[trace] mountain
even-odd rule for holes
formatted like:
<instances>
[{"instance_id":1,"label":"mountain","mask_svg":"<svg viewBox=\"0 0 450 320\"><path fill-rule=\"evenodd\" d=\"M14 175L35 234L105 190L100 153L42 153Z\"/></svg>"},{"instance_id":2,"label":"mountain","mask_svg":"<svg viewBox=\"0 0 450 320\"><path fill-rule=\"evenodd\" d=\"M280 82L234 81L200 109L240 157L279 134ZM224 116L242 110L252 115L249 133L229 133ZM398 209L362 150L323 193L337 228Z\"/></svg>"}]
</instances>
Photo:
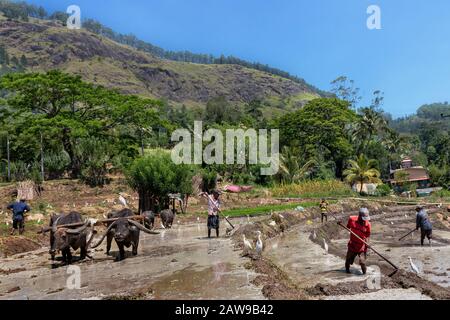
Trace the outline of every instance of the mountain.
<instances>
[{"instance_id":1,"label":"mountain","mask_svg":"<svg viewBox=\"0 0 450 320\"><path fill-rule=\"evenodd\" d=\"M449 132L450 130L450 106L448 102L442 103L436 103L424 105L419 108L416 114L407 117L396 119L391 122L391 126L396 130L402 133L416 133L423 128L432 127L436 129ZM446 117L442 117L443 114Z\"/></svg>"},{"instance_id":2,"label":"mountain","mask_svg":"<svg viewBox=\"0 0 450 320\"><path fill-rule=\"evenodd\" d=\"M176 105L203 106L214 97L223 96L233 103L242 104L257 99L262 101L267 108L266 112L274 113L292 110L317 97L321 96L321 92L310 85L255 69L233 64L201 64L168 60L155 55L117 42L84 29L80 30L70 30L57 21L30 18L25 21L10 19L0 16L0 39L9 56L15 58L17 69L25 68L20 62L25 60L27 71L44 71L57 68L67 72L81 75L84 80L108 87L118 89L124 93L136 94L166 100Z\"/></svg>"}]
</instances>

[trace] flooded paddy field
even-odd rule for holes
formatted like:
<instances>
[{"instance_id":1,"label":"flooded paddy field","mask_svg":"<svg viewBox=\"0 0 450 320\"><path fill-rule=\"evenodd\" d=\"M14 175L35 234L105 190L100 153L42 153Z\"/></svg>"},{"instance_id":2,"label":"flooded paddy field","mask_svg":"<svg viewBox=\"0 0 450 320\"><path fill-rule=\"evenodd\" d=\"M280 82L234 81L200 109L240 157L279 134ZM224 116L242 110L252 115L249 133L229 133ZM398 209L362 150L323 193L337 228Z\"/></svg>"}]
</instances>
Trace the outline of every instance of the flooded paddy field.
<instances>
[{"instance_id":1,"label":"flooded paddy field","mask_svg":"<svg viewBox=\"0 0 450 320\"><path fill-rule=\"evenodd\" d=\"M171 230L158 230L160 235L142 235L137 257L128 256L123 262L113 262L118 249L113 243L112 256L106 256L104 246L92 251L94 260L74 263L80 268L81 288L72 290L67 287L70 267L62 266L49 260L48 247L0 260L0 299L370 299L450 299L450 230L443 219L440 208L428 207L435 227L432 245L420 246L420 233L416 232L402 241L397 240L415 227L415 214L413 206L372 206L372 230L371 245L401 269L392 276L393 268L373 253L367 258L368 274L363 276L358 264L353 265L351 275L345 273L344 261L349 237L348 232L337 225L336 220L346 223L348 216L355 213L357 205L340 207L335 216L330 215L329 223L322 225L315 209L283 213L285 222L275 223L272 216L232 219L237 229L232 237L225 237L226 222L222 221L221 238L207 239L205 221L183 225L175 225ZM262 256L248 255L243 257L242 234L254 242L257 230L262 231L265 249ZM409 256L421 271L418 275L411 272Z\"/></svg>"},{"instance_id":2,"label":"flooded paddy field","mask_svg":"<svg viewBox=\"0 0 450 320\"><path fill-rule=\"evenodd\" d=\"M372 236L370 242L379 252L401 269L390 278L395 269L374 253L370 253L367 263L368 267L367 275L363 275L356 259L356 263L352 267L350 276L345 271L345 257L349 236L348 232L337 225L337 221L343 221L345 225L349 214L338 214L323 226L316 220L313 226L298 225L285 234L270 241L265 254L267 258L274 263L290 277L297 286L320 298L333 299L432 299L450 299L450 263L450 232L436 217L436 213L441 212L432 207L429 211L436 227L433 234L434 238L430 246L427 240L425 246L420 246L420 230L400 241L398 239L415 228L415 217L414 206L396 206L377 209L372 216ZM421 272L417 275L412 273L409 256ZM328 246L328 253L324 248Z\"/></svg>"},{"instance_id":3,"label":"flooded paddy field","mask_svg":"<svg viewBox=\"0 0 450 320\"><path fill-rule=\"evenodd\" d=\"M142 235L138 256L128 258L121 262L114 262L114 257L107 257L103 247L94 252L94 260L73 264L81 269L81 289L69 290L66 284L69 275L67 266L54 267L49 259L48 248L0 260L0 299L101 299L108 298L131 299L137 298L156 299L264 299L260 288L250 283L255 276L254 272L245 268L246 259L240 257L240 252L236 251L229 238L209 239L205 238L207 231L204 223L186 225L177 225L171 230L159 230L159 235ZM116 255L117 247L113 243L112 254ZM237 225L247 220L233 220Z\"/></svg>"}]
</instances>

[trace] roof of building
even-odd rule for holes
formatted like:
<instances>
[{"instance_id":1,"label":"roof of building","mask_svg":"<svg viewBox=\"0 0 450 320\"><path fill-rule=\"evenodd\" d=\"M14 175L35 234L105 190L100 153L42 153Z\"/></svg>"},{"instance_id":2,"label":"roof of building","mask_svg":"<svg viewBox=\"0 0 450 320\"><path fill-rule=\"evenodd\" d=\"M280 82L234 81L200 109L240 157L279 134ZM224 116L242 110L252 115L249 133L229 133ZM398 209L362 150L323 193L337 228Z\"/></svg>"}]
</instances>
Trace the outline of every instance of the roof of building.
<instances>
[{"instance_id":1,"label":"roof of building","mask_svg":"<svg viewBox=\"0 0 450 320\"><path fill-rule=\"evenodd\" d=\"M409 182L423 181L428 180L430 179L429 175L426 169L420 166L416 167L414 167L402 169L395 170L391 172L391 174L395 174L396 172L400 172L404 171L408 173L409 175L408 179L406 180ZM395 179L393 179L389 180L393 183L396 183Z\"/></svg>"}]
</instances>

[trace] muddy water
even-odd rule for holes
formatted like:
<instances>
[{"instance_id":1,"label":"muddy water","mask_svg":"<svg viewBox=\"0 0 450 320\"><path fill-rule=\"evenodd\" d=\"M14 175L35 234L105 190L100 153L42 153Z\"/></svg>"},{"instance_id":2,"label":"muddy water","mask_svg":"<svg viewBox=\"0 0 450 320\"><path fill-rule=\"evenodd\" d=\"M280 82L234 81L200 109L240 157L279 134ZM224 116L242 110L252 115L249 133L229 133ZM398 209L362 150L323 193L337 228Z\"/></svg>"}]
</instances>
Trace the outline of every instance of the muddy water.
<instances>
[{"instance_id":1,"label":"muddy water","mask_svg":"<svg viewBox=\"0 0 450 320\"><path fill-rule=\"evenodd\" d=\"M366 280L375 275L376 270L369 268L366 276L362 276L361 270L354 268L351 270L352 274L348 276L345 271L345 261L339 257L326 253L324 247L315 243L310 240L310 233L302 225L293 229L278 239L272 241L267 245L266 256L284 270L300 287L305 288L313 287L318 283L335 285L343 282L362 281Z\"/></svg>"},{"instance_id":2,"label":"muddy water","mask_svg":"<svg viewBox=\"0 0 450 320\"><path fill-rule=\"evenodd\" d=\"M210 240L205 237L207 231L204 223L176 226L170 230L162 230L160 235L144 235L141 240L138 256L129 258L121 262L114 262L114 257L109 257L104 254L104 248L94 252L94 261L75 264L81 268L81 288L72 290L67 287L67 280L70 275L68 267L52 268L46 249L6 259L0 260L0 299L99 299L107 297L134 297L139 294L142 298L153 299L264 299L259 288L250 283L257 276L243 265L248 261L240 256L240 252L234 250L230 239L224 237ZM233 221L238 225L247 221L245 219ZM113 255L117 254L115 244L113 244Z\"/></svg>"},{"instance_id":3,"label":"muddy water","mask_svg":"<svg viewBox=\"0 0 450 320\"><path fill-rule=\"evenodd\" d=\"M286 273L301 288L311 288L318 284L335 286L355 282L365 283L368 288L377 281L380 270L376 265L383 264L387 265L382 259L372 253L368 259L368 276L363 276L357 263L353 266L351 276L345 273L345 262L343 258L346 251L349 235L345 230L341 230L334 240L328 240L331 254L325 252L324 245L321 240L316 243L311 240L312 234L315 227L317 240L327 234L321 234L320 225L316 220L313 226L297 226L282 236L268 243L265 255ZM402 241L397 240L415 227L415 214L408 208L403 211L402 208L396 208L397 213L388 215L390 217L377 216L372 223L373 229L371 243L379 252L383 254L399 267L404 270L411 271L409 256L420 270L420 277L433 282L443 287L450 287L450 231L435 230L432 246L420 246L420 233L418 232ZM392 299L430 299L416 289L383 289L375 288L373 292L356 294L351 296L328 297L327 299L384 299L388 297Z\"/></svg>"}]
</instances>

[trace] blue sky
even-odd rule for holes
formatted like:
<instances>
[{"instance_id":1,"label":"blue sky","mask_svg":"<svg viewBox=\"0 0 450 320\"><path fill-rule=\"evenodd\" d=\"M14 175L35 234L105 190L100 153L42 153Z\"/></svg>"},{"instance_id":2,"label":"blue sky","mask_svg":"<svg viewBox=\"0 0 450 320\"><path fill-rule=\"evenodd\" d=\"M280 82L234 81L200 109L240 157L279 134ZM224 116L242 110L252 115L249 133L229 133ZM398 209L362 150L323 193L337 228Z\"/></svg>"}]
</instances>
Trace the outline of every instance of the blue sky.
<instances>
[{"instance_id":1,"label":"blue sky","mask_svg":"<svg viewBox=\"0 0 450 320\"><path fill-rule=\"evenodd\" d=\"M80 6L83 18L93 18L121 33L132 33L142 39L169 50L188 50L193 52L232 55L248 60L262 62L299 76L323 90L329 90L331 81L341 75L345 75L354 80L361 89L361 94L364 98L362 104L369 104L373 91L380 90L385 93L384 109L397 117L413 113L423 104L450 100L450 0L423 1L419 0L254 0L130 0L126 1L110 0L29 0L35 4L42 5L49 11L59 10L64 11L71 3ZM367 7L373 3L381 8L382 30L370 30L366 27Z\"/></svg>"}]
</instances>

